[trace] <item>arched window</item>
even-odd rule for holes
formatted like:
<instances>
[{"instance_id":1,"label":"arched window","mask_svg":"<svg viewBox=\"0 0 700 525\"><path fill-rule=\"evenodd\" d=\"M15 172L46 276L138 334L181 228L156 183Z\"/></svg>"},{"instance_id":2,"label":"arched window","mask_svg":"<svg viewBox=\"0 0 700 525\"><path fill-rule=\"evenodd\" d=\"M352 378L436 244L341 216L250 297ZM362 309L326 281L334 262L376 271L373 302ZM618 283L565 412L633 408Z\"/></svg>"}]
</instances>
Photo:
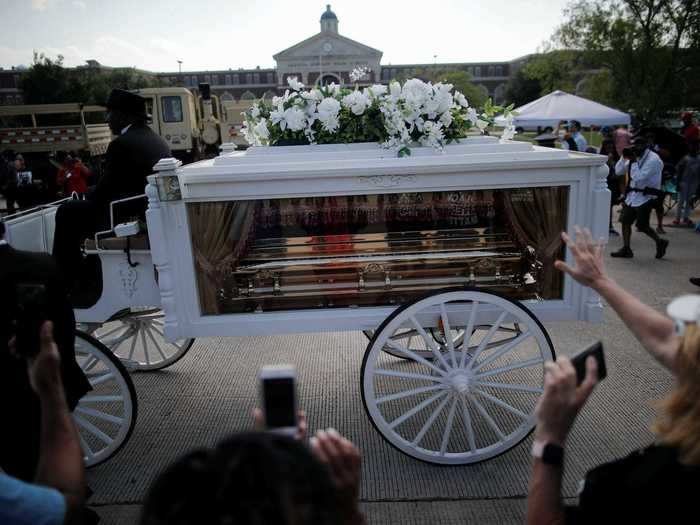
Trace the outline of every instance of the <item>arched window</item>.
<instances>
[{"instance_id":1,"label":"arched window","mask_svg":"<svg viewBox=\"0 0 700 525\"><path fill-rule=\"evenodd\" d=\"M342 86L342 82L340 78L334 74L324 74L320 83L320 85L325 86L334 83Z\"/></svg>"},{"instance_id":2,"label":"arched window","mask_svg":"<svg viewBox=\"0 0 700 525\"><path fill-rule=\"evenodd\" d=\"M254 100L256 99L255 94L248 90L243 93L240 98L241 101L246 100Z\"/></svg>"},{"instance_id":3,"label":"arched window","mask_svg":"<svg viewBox=\"0 0 700 525\"><path fill-rule=\"evenodd\" d=\"M271 101L273 97L277 96L278 95L274 92L270 90L268 90L263 94L263 98L266 100Z\"/></svg>"},{"instance_id":4,"label":"arched window","mask_svg":"<svg viewBox=\"0 0 700 525\"><path fill-rule=\"evenodd\" d=\"M223 102L229 101L234 103L235 99L232 94L227 91L221 95L220 101L221 100Z\"/></svg>"}]
</instances>

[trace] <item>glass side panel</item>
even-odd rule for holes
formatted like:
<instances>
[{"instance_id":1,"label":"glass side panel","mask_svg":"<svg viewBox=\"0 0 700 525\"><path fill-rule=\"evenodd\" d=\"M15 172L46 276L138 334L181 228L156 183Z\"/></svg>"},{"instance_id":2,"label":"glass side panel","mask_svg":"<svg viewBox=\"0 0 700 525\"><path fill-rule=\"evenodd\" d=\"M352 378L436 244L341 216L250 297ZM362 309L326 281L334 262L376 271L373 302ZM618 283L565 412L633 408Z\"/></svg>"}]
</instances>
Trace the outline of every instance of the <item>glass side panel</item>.
<instances>
[{"instance_id":1,"label":"glass side panel","mask_svg":"<svg viewBox=\"0 0 700 525\"><path fill-rule=\"evenodd\" d=\"M561 299L564 278L552 265L564 252L559 233L566 228L569 188L558 186L520 189L379 194L196 203L187 204L201 312L206 315L248 312L392 305L401 304L438 288L468 286L503 293L515 299Z\"/></svg>"}]
</instances>

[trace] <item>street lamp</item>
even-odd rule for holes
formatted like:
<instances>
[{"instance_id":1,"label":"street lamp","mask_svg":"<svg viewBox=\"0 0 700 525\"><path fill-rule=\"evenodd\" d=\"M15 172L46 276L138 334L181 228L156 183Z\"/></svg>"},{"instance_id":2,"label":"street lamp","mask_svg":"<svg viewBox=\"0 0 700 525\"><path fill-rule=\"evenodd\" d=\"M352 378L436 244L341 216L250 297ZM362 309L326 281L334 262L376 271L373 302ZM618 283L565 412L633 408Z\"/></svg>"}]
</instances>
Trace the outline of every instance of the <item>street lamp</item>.
<instances>
[{"instance_id":1,"label":"street lamp","mask_svg":"<svg viewBox=\"0 0 700 525\"><path fill-rule=\"evenodd\" d=\"M182 63L184 61L180 60L177 60L179 69L179 73L183 72L182 71L182 67L181 69Z\"/></svg>"}]
</instances>

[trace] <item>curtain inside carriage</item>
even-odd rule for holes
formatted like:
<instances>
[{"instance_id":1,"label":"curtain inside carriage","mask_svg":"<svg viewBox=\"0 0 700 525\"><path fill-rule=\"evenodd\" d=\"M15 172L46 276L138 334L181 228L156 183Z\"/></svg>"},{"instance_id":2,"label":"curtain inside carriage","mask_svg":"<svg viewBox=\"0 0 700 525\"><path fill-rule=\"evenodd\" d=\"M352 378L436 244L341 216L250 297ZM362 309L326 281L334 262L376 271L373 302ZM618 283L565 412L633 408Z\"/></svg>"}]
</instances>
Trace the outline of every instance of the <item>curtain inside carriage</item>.
<instances>
[{"instance_id":1,"label":"curtain inside carriage","mask_svg":"<svg viewBox=\"0 0 700 525\"><path fill-rule=\"evenodd\" d=\"M512 231L520 244L533 246L536 250L537 258L543 265L541 276L541 294L544 299L561 299L563 292L563 274L554 268L554 262L563 255L564 247L560 232L565 231L567 224L569 186L558 186L507 190L502 191L504 208Z\"/></svg>"},{"instance_id":2,"label":"curtain inside carriage","mask_svg":"<svg viewBox=\"0 0 700 525\"><path fill-rule=\"evenodd\" d=\"M227 270L232 267L244 252L254 233L255 201L229 201L221 202L192 203L187 206L195 268L202 314L220 314L217 295L222 286Z\"/></svg>"}]
</instances>

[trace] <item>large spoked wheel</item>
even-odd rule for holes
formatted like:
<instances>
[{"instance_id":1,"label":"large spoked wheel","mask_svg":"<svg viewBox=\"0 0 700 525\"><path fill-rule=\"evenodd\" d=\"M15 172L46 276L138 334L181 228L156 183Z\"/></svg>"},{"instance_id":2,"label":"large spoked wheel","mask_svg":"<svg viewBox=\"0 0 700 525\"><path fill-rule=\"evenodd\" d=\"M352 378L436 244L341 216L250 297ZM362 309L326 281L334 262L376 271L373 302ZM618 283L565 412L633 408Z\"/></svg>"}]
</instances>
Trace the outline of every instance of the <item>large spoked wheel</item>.
<instances>
[{"instance_id":1,"label":"large spoked wheel","mask_svg":"<svg viewBox=\"0 0 700 525\"><path fill-rule=\"evenodd\" d=\"M479 462L506 452L524 439L534 427L534 408L543 390L545 361L554 358L553 346L545 330L532 313L519 303L499 295L482 291L459 289L438 292L397 309L377 330L365 353L361 376L363 403L374 426L391 445L416 459L439 464L465 464ZM414 329L431 355L415 352L404 340L393 336ZM429 332L431 327L441 327L441 334L453 334L441 343ZM390 340L392 353L402 354L403 360L393 359L385 349Z\"/></svg>"},{"instance_id":2,"label":"large spoked wheel","mask_svg":"<svg viewBox=\"0 0 700 525\"><path fill-rule=\"evenodd\" d=\"M77 361L86 375L93 389L81 398L73 413L73 417L78 429L86 466L90 467L100 464L117 453L128 440L133 430L137 416L137 398L133 383L126 369L108 348L91 336L81 331L76 331L75 352Z\"/></svg>"},{"instance_id":3,"label":"large spoked wheel","mask_svg":"<svg viewBox=\"0 0 700 525\"><path fill-rule=\"evenodd\" d=\"M182 358L192 346L194 339L182 339L170 344L165 340L163 330L164 316L162 311L154 308L137 310L133 308L125 314L92 330L91 334L111 350L130 371L149 371L163 369L173 364Z\"/></svg>"}]
</instances>

